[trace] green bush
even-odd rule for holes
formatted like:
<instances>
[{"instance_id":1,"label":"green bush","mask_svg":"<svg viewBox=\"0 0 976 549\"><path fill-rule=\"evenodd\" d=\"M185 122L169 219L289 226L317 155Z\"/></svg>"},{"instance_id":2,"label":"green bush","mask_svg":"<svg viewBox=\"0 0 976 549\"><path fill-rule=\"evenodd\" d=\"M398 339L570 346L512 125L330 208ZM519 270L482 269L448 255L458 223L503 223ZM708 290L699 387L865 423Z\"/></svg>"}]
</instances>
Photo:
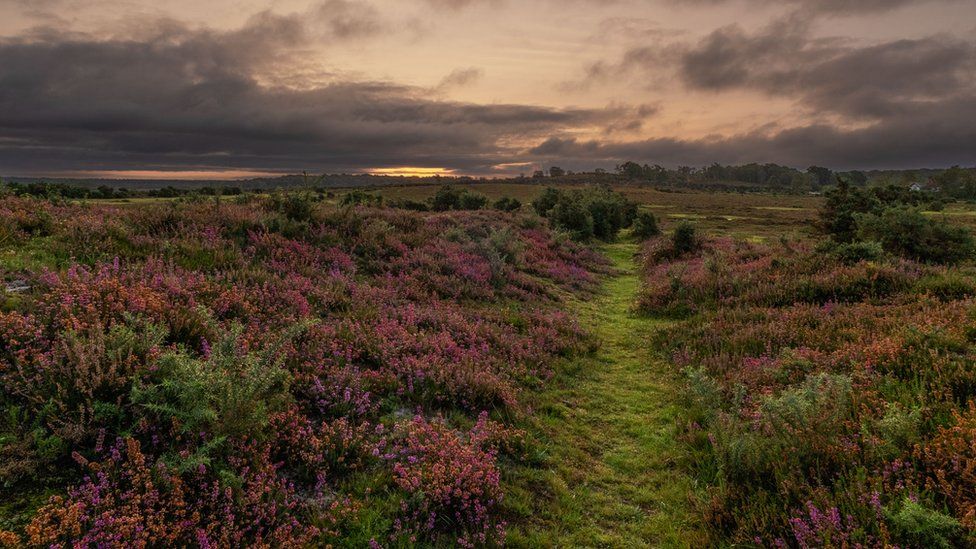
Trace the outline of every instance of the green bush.
<instances>
[{"instance_id":1,"label":"green bush","mask_svg":"<svg viewBox=\"0 0 976 549\"><path fill-rule=\"evenodd\" d=\"M487 197L479 193L474 193L464 189L459 189L445 184L430 200L430 209L437 212L456 210L480 210L487 206L488 201Z\"/></svg>"},{"instance_id":2,"label":"green bush","mask_svg":"<svg viewBox=\"0 0 976 549\"><path fill-rule=\"evenodd\" d=\"M274 192L271 196L271 206L273 210L283 214L287 218L292 221L301 222L307 222L312 220L315 208L316 197L309 192Z\"/></svg>"},{"instance_id":3,"label":"green bush","mask_svg":"<svg viewBox=\"0 0 976 549\"><path fill-rule=\"evenodd\" d=\"M581 200L569 195L563 195L549 213L550 222L557 228L567 231L574 240L584 241L591 239L594 235L594 225L592 216Z\"/></svg>"},{"instance_id":4,"label":"green bush","mask_svg":"<svg viewBox=\"0 0 976 549\"><path fill-rule=\"evenodd\" d=\"M972 257L974 249L974 242L970 231L964 227L951 225L945 220L934 220L924 215L917 208L907 207L892 207L884 210L879 214L860 214L855 216L857 227L857 238L863 241L878 241L885 251L910 259L928 263L953 264Z\"/></svg>"},{"instance_id":5,"label":"green bush","mask_svg":"<svg viewBox=\"0 0 976 549\"><path fill-rule=\"evenodd\" d=\"M655 217L651 212L641 212L636 215L632 225L632 235L637 239L642 241L660 234L660 230Z\"/></svg>"},{"instance_id":6,"label":"green bush","mask_svg":"<svg viewBox=\"0 0 976 549\"><path fill-rule=\"evenodd\" d=\"M698 236L695 226L691 223L687 221L683 221L677 225L671 236L672 246L672 250L675 256L680 256L694 252L701 248L701 241Z\"/></svg>"},{"instance_id":7,"label":"green bush","mask_svg":"<svg viewBox=\"0 0 976 549\"><path fill-rule=\"evenodd\" d=\"M377 195L360 190L354 190L344 195L340 203L345 206L350 205L382 206L383 202L383 196Z\"/></svg>"},{"instance_id":8,"label":"green bush","mask_svg":"<svg viewBox=\"0 0 976 549\"><path fill-rule=\"evenodd\" d=\"M959 272L955 270L924 277L915 284L915 291L920 294L928 294L944 301L964 299L976 295L976 279L971 272Z\"/></svg>"},{"instance_id":9,"label":"green bush","mask_svg":"<svg viewBox=\"0 0 976 549\"><path fill-rule=\"evenodd\" d=\"M540 196L533 200L532 205L537 214L543 217L548 217L549 212L554 208L562 193L557 189L551 187L547 187Z\"/></svg>"},{"instance_id":10,"label":"green bush","mask_svg":"<svg viewBox=\"0 0 976 549\"><path fill-rule=\"evenodd\" d=\"M461 210L477 210L484 209L488 203L488 198L482 194L465 191L460 194L458 209Z\"/></svg>"},{"instance_id":11,"label":"green bush","mask_svg":"<svg viewBox=\"0 0 976 549\"><path fill-rule=\"evenodd\" d=\"M409 199L402 199L400 200L392 201L388 204L392 207L407 210L418 211L429 211L430 207L427 202Z\"/></svg>"},{"instance_id":12,"label":"green bush","mask_svg":"<svg viewBox=\"0 0 976 549\"><path fill-rule=\"evenodd\" d=\"M238 328L228 333L214 345L208 357L195 357L182 350L168 353L160 357L157 371L147 380L132 387L131 402L157 418L161 425L178 425L181 431L189 435L204 432L210 436L210 442L206 449L209 454L229 438L258 436L269 422L269 414L282 408L287 401L290 375L282 366L277 347L269 349L260 354L242 354L237 343L241 330ZM210 455L200 454L189 459L184 457L177 460L181 469L210 461Z\"/></svg>"},{"instance_id":13,"label":"green bush","mask_svg":"<svg viewBox=\"0 0 976 549\"><path fill-rule=\"evenodd\" d=\"M880 207L880 203L877 198L867 191L849 186L846 182L842 181L837 187L826 192L824 204L819 213L819 227L835 241L843 243L851 242L855 240L857 229L855 216L860 213L866 213L874 211Z\"/></svg>"},{"instance_id":14,"label":"green bush","mask_svg":"<svg viewBox=\"0 0 976 549\"><path fill-rule=\"evenodd\" d=\"M507 212L511 212L519 210L522 206L521 202L517 199L508 197L502 197L496 201L493 205L494 209Z\"/></svg>"},{"instance_id":15,"label":"green bush","mask_svg":"<svg viewBox=\"0 0 976 549\"><path fill-rule=\"evenodd\" d=\"M600 186L564 191L548 187L533 203L533 207L539 215L548 218L553 227L567 231L577 240L587 240L594 238L605 241L613 241L621 229L631 226L636 214L636 206L620 194L607 187Z\"/></svg>"},{"instance_id":16,"label":"green bush","mask_svg":"<svg viewBox=\"0 0 976 549\"><path fill-rule=\"evenodd\" d=\"M819 247L819 251L826 253L835 257L845 264L852 265L864 261L877 261L883 259L885 255L884 250L880 242L873 241L841 242L828 241L823 245Z\"/></svg>"},{"instance_id":17,"label":"green bush","mask_svg":"<svg viewBox=\"0 0 976 549\"><path fill-rule=\"evenodd\" d=\"M946 548L957 547L961 539L962 527L956 519L937 511L925 507L919 503L905 498L898 510L886 509L885 516L896 539L904 542L908 546L935 548Z\"/></svg>"}]
</instances>

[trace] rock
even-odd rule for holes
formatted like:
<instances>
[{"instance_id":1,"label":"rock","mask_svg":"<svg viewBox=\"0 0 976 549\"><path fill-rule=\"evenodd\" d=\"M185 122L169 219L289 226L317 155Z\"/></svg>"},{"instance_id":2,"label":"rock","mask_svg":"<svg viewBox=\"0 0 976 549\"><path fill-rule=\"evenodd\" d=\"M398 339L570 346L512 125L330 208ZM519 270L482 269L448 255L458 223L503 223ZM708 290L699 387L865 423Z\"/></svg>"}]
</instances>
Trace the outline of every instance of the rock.
<instances>
[{"instance_id":1,"label":"rock","mask_svg":"<svg viewBox=\"0 0 976 549\"><path fill-rule=\"evenodd\" d=\"M31 286L28 285L26 281L22 280L15 280L5 284L5 291L8 293L21 293L30 290Z\"/></svg>"}]
</instances>

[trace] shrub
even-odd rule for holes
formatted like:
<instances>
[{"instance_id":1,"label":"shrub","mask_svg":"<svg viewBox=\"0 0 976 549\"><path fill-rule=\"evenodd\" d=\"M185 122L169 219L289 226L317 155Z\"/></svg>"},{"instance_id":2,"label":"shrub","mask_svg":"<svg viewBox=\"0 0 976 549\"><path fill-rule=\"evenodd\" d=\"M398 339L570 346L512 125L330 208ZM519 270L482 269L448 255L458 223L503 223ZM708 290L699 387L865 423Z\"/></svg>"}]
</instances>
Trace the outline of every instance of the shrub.
<instances>
[{"instance_id":1,"label":"shrub","mask_svg":"<svg viewBox=\"0 0 976 549\"><path fill-rule=\"evenodd\" d=\"M503 540L501 525L492 520L492 510L501 501L500 476L495 462L497 438L501 432L488 421L487 414L482 414L472 431L464 437L438 421L431 422L419 416L408 422L398 425L393 444L388 458L393 460L393 471L396 484L410 495L403 503L404 516L397 521L398 536L408 536L410 542L415 543L421 538L435 542L439 540L454 542L464 547L483 546L489 543Z\"/></svg>"},{"instance_id":2,"label":"shrub","mask_svg":"<svg viewBox=\"0 0 976 549\"><path fill-rule=\"evenodd\" d=\"M926 508L916 501L905 498L897 510L885 509L885 516L890 524L894 537L909 546L946 549L959 546L961 539L962 529L959 522L952 517L931 509Z\"/></svg>"},{"instance_id":3,"label":"shrub","mask_svg":"<svg viewBox=\"0 0 976 549\"><path fill-rule=\"evenodd\" d=\"M632 234L637 240L642 241L660 234L660 230L655 217L651 212L640 212L635 217L632 228Z\"/></svg>"},{"instance_id":4,"label":"shrub","mask_svg":"<svg viewBox=\"0 0 976 549\"><path fill-rule=\"evenodd\" d=\"M885 251L880 243L875 241L839 242L828 241L819 250L835 257L845 264L852 265L862 261L877 261L884 258Z\"/></svg>"},{"instance_id":5,"label":"shrub","mask_svg":"<svg viewBox=\"0 0 976 549\"><path fill-rule=\"evenodd\" d=\"M180 460L176 468L181 472L202 464L210 465L209 453L229 440L246 437L259 438L263 436L271 414L283 407L287 400L289 373L281 367L281 358L274 356L276 349L273 345L261 355L241 354L238 343L241 333L238 329L227 334L211 348L205 343L205 356L198 359L179 351L161 356L154 372L148 379L133 387L131 400L135 406L141 407L160 425L174 425L183 434L193 436L204 433L208 442L202 453Z\"/></svg>"},{"instance_id":6,"label":"shrub","mask_svg":"<svg viewBox=\"0 0 976 549\"><path fill-rule=\"evenodd\" d=\"M543 190L542 194L532 201L532 206L537 214L543 217L548 217L549 212L553 209L563 193L554 187L548 187Z\"/></svg>"},{"instance_id":7,"label":"shrub","mask_svg":"<svg viewBox=\"0 0 976 549\"><path fill-rule=\"evenodd\" d=\"M283 214L292 221L303 222L311 221L314 213L316 198L312 193L304 191L294 192L286 192L278 191L271 194L271 206L274 210Z\"/></svg>"},{"instance_id":8,"label":"shrub","mask_svg":"<svg viewBox=\"0 0 976 549\"><path fill-rule=\"evenodd\" d=\"M341 202L343 206L354 205L377 206L382 206L383 202L383 198L382 196L360 190L354 190L343 195Z\"/></svg>"},{"instance_id":9,"label":"shrub","mask_svg":"<svg viewBox=\"0 0 976 549\"><path fill-rule=\"evenodd\" d=\"M974 241L968 229L950 224L944 220L938 221L930 219L914 208L901 207L886 209L879 214L865 214L856 216L858 226L857 237L863 240L873 240L879 242L885 251L913 260L930 263L953 264L972 257L974 249Z\"/></svg>"},{"instance_id":10,"label":"shrub","mask_svg":"<svg viewBox=\"0 0 976 549\"><path fill-rule=\"evenodd\" d=\"M224 480L214 480L204 466L185 479L144 453L137 441L130 438L115 444L104 461L92 463L77 455L78 462L91 470L80 486L70 491L68 497L54 496L38 513L27 529L29 541L33 546L213 546L300 547L310 545L319 529L298 523L298 500L289 484L278 480L274 465L270 464L265 453L255 452L250 460L235 460Z\"/></svg>"},{"instance_id":11,"label":"shrub","mask_svg":"<svg viewBox=\"0 0 976 549\"><path fill-rule=\"evenodd\" d=\"M499 199L493 204L494 208L501 211L510 212L518 211L522 205L518 199L512 198L506 196Z\"/></svg>"},{"instance_id":12,"label":"shrub","mask_svg":"<svg viewBox=\"0 0 976 549\"><path fill-rule=\"evenodd\" d=\"M606 187L590 187L583 190L574 190L564 191L548 187L533 203L534 209L541 215L548 218L553 226L569 233L573 239L583 241L595 238L605 241L613 241L621 229L631 226L637 209L622 195Z\"/></svg>"},{"instance_id":13,"label":"shrub","mask_svg":"<svg viewBox=\"0 0 976 549\"><path fill-rule=\"evenodd\" d=\"M466 191L461 194L458 207L459 210L477 210L484 209L488 203L488 198L483 194Z\"/></svg>"},{"instance_id":14,"label":"shrub","mask_svg":"<svg viewBox=\"0 0 976 549\"><path fill-rule=\"evenodd\" d=\"M701 248L701 241L697 235L696 229L694 225L686 220L677 225L672 234L671 239L671 248L675 257L679 257L696 251Z\"/></svg>"},{"instance_id":15,"label":"shrub","mask_svg":"<svg viewBox=\"0 0 976 549\"><path fill-rule=\"evenodd\" d=\"M917 452L924 461L929 471L928 484L943 496L961 519L962 524L971 530L976 529L976 436L976 405L971 404L965 412L954 411L954 425L940 428L934 439L927 444L918 448Z\"/></svg>"},{"instance_id":16,"label":"shrub","mask_svg":"<svg viewBox=\"0 0 976 549\"><path fill-rule=\"evenodd\" d=\"M401 199L399 200L391 201L389 205L396 208L415 211L429 211L431 206L426 202L410 199Z\"/></svg>"},{"instance_id":17,"label":"shrub","mask_svg":"<svg viewBox=\"0 0 976 549\"><path fill-rule=\"evenodd\" d=\"M487 197L481 194L472 192L465 189L460 189L450 186L443 186L431 199L430 203L432 211L467 210L479 210L485 208L488 203Z\"/></svg>"},{"instance_id":18,"label":"shrub","mask_svg":"<svg viewBox=\"0 0 976 549\"><path fill-rule=\"evenodd\" d=\"M567 231L574 240L583 241L591 239L594 235L594 222L591 214L582 201L571 195L563 195L548 214L549 219L554 227Z\"/></svg>"},{"instance_id":19,"label":"shrub","mask_svg":"<svg viewBox=\"0 0 976 549\"><path fill-rule=\"evenodd\" d=\"M857 228L855 214L871 212L880 206L877 199L864 190L850 186L846 181L841 181L837 187L826 192L824 204L819 214L819 225L821 229L837 242L845 243L851 242L855 239Z\"/></svg>"}]
</instances>

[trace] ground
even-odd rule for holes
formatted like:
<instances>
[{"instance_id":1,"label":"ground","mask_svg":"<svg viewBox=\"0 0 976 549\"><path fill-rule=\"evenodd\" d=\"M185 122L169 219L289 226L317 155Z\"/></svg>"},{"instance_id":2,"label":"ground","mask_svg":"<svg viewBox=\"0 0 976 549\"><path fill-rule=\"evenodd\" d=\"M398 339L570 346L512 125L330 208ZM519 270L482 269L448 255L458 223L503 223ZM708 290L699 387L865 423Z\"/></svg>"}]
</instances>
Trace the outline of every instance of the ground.
<instances>
[{"instance_id":1,"label":"ground","mask_svg":"<svg viewBox=\"0 0 976 549\"><path fill-rule=\"evenodd\" d=\"M594 355L568 362L538 398L537 408L530 431L544 447L537 467L519 467L510 482L507 505L525 516L510 529L509 541L512 546L599 547L702 547L704 532L690 501L695 491L694 480L682 473L678 463L686 457L675 439L678 380L665 361L651 352L648 343L654 332L667 323L632 315L631 306L639 283L634 258L638 245L621 242L604 247L620 272L605 281L602 293L592 301L576 303L582 324L596 335L601 345Z\"/></svg>"}]
</instances>

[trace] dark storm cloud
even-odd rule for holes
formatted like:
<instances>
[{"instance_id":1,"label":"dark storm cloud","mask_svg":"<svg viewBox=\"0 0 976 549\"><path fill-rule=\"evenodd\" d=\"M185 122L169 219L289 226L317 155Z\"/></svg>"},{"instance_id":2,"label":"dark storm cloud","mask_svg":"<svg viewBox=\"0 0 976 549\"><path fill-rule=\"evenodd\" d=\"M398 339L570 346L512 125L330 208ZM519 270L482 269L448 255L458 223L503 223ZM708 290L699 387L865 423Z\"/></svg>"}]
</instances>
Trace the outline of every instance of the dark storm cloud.
<instances>
[{"instance_id":1,"label":"dark storm cloud","mask_svg":"<svg viewBox=\"0 0 976 549\"><path fill-rule=\"evenodd\" d=\"M544 142L531 153L546 156L561 154L592 158L655 160L664 163L761 160L805 166L814 163L850 167L872 167L919 164L938 165L976 162L976 129L972 123L976 114L976 41L945 35L862 44L846 39L816 38L810 32L811 18L794 13L755 32L746 32L739 24L719 28L694 43L656 41L631 48L616 61L595 63L587 69L586 82L613 82L621 79L641 83L670 73L687 90L717 94L743 89L793 101L811 121L807 126L771 132L768 128L731 137L688 141L663 139L621 144L566 141L558 138Z\"/></svg>"},{"instance_id":2,"label":"dark storm cloud","mask_svg":"<svg viewBox=\"0 0 976 549\"><path fill-rule=\"evenodd\" d=\"M527 152L528 156L536 158L561 158L574 165L610 164L624 160L634 160L671 165L700 165L711 162L734 163L757 162L773 162L801 167L817 164L840 168L907 168L925 166L946 166L954 164L976 165L976 150L972 145L976 140L976 98L956 98L939 103L919 103L906 110L903 114L861 129L845 130L825 124L818 124L772 132L756 131L733 136L688 140L664 138L630 142L579 141L571 138L549 138Z\"/></svg>"},{"instance_id":3,"label":"dark storm cloud","mask_svg":"<svg viewBox=\"0 0 976 549\"><path fill-rule=\"evenodd\" d=\"M291 169L309 166L324 169L427 164L470 170L483 169L510 158L514 151L508 142L584 127L603 127L640 114L640 109L616 106L600 109L566 109L504 104L483 105L430 99L429 90L383 82L339 82L308 88L261 85L261 68L288 63L290 49L301 46L309 31L299 19L263 13L237 31L192 30L170 21L153 29L151 41L82 39L58 40L49 34L0 42L0 166L6 171L172 166L222 166Z\"/></svg>"},{"instance_id":4,"label":"dark storm cloud","mask_svg":"<svg viewBox=\"0 0 976 549\"><path fill-rule=\"evenodd\" d=\"M679 73L689 87L702 90L721 91L740 88L758 90L769 94L797 98L808 107L823 112L834 112L853 117L876 118L899 115L916 103L939 101L976 94L976 43L947 36L936 36L910 40L899 40L865 46L850 45L844 42L810 38L806 24L794 18L776 22L760 32L750 34L735 25L716 30L679 56Z\"/></svg>"},{"instance_id":5,"label":"dark storm cloud","mask_svg":"<svg viewBox=\"0 0 976 549\"><path fill-rule=\"evenodd\" d=\"M749 33L737 24L719 28L693 44L656 42L631 48L614 62L599 61L586 68L585 82L610 82L622 77L646 82L674 71L680 82L690 89L715 93L736 90L752 90L775 96L797 99L801 105L820 113L834 113L857 119L894 116L918 102L932 102L976 94L976 42L944 35L863 45L844 39L813 38L809 30L810 19L795 15L775 21L757 32Z\"/></svg>"}]
</instances>

